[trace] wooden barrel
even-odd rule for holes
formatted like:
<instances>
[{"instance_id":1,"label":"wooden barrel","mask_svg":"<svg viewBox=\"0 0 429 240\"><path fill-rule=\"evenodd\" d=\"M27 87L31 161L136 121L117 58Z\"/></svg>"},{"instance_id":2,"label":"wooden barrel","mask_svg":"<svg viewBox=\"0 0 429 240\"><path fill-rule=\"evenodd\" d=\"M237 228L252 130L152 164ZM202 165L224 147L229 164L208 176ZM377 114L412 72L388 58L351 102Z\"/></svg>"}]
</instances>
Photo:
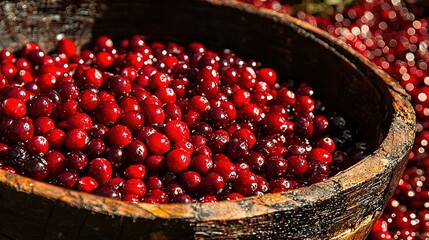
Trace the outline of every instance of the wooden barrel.
<instances>
[{"instance_id":1,"label":"wooden barrel","mask_svg":"<svg viewBox=\"0 0 429 240\"><path fill-rule=\"evenodd\" d=\"M0 239L237 239L364 239L391 196L402 174L415 134L415 115L407 94L392 78L349 47L319 29L294 18L232 0L192 0L184 1L148 0L76 1L25 0L21 1L4 0L0 4L0 46L15 50L27 41L36 40L47 50L52 49L58 36L71 36L80 46L88 43L92 36L103 34L118 39L135 34L144 34L149 40L174 41L181 43L199 41L214 49L230 48L243 56L259 60L269 66L273 66L279 73L300 81L310 81L327 105L332 106L356 124L373 150L371 154L353 166L321 183L286 192L246 198L242 200L199 204L131 204L62 188L33 180L28 178L0 171Z\"/></svg>"}]
</instances>

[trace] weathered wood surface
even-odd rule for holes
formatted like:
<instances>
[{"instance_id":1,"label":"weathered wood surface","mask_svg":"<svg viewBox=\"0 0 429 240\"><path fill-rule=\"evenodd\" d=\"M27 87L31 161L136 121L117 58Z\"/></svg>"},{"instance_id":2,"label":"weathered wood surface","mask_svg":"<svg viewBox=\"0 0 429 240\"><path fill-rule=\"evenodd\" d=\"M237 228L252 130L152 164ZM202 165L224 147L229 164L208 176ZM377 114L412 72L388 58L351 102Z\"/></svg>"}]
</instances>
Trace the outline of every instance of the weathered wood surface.
<instances>
[{"instance_id":1,"label":"weathered wood surface","mask_svg":"<svg viewBox=\"0 0 429 240\"><path fill-rule=\"evenodd\" d=\"M65 34L75 39L78 44L86 44L92 35L106 34L118 39L137 33L145 35L149 39L177 41L181 42L200 41L215 49L230 48L244 56L256 59L297 80L310 81L329 105L334 105L341 112L353 118L375 151L359 163L322 183L280 194L273 194L236 201L200 204L133 205L88 194L67 190L19 176L0 171L0 239L236 239L364 239L396 187L406 163L406 156L414 140L415 116L407 94L395 81L349 47L337 41L324 32L296 19L267 10L263 10L232 0L178 1L156 0L114 0L106 2L106 9L101 1L95 2L57 0L19 1L8 0L0 2L0 44L4 47L14 49L27 40L42 42L46 51L51 49L56 36ZM66 5L79 10L75 12L80 17L57 17L57 12L66 13ZM17 14L25 6L32 6L33 10L25 14ZM104 11L101 17L94 20L94 9ZM31 28L18 34L18 30L25 27L11 25L19 23ZM45 24L32 22L42 16ZM42 31L36 29L46 26L50 27ZM54 4L52 10L47 3ZM85 6L89 7L90 11L85 11Z\"/></svg>"}]
</instances>

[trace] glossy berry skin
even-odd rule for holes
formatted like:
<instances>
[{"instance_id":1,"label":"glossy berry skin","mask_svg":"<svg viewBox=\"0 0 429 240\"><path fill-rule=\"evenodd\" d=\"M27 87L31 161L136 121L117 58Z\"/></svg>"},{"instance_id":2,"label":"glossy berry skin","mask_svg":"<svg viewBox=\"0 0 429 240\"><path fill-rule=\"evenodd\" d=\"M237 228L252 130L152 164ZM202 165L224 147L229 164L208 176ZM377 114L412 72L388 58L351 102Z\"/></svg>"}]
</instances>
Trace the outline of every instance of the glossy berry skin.
<instances>
[{"instance_id":1,"label":"glossy berry skin","mask_svg":"<svg viewBox=\"0 0 429 240\"><path fill-rule=\"evenodd\" d=\"M54 129L55 127L55 123L51 118L47 117L40 117L35 120L33 124L34 125L35 133L35 134L44 136L48 131Z\"/></svg>"},{"instance_id":2,"label":"glossy berry skin","mask_svg":"<svg viewBox=\"0 0 429 240\"><path fill-rule=\"evenodd\" d=\"M211 170L213 167L213 162L211 157L206 155L201 154L194 157L193 157L191 162L193 170L197 172L202 175L204 175L211 171Z\"/></svg>"},{"instance_id":3,"label":"glossy berry skin","mask_svg":"<svg viewBox=\"0 0 429 240\"><path fill-rule=\"evenodd\" d=\"M110 163L107 159L101 158L97 158L92 160L91 160L88 166L88 171L89 173L98 183L103 184L109 181L112 176L112 168Z\"/></svg>"},{"instance_id":4,"label":"glossy berry skin","mask_svg":"<svg viewBox=\"0 0 429 240\"><path fill-rule=\"evenodd\" d=\"M43 158L37 157L33 157L25 161L25 162L22 170L24 175L40 181L44 180L48 177L49 173L47 163Z\"/></svg>"},{"instance_id":5,"label":"glossy berry skin","mask_svg":"<svg viewBox=\"0 0 429 240\"><path fill-rule=\"evenodd\" d=\"M121 195L120 191L117 190L107 185L101 185L92 192L95 194L101 196L110 198L119 200L121 199Z\"/></svg>"},{"instance_id":6,"label":"glossy berry skin","mask_svg":"<svg viewBox=\"0 0 429 240\"><path fill-rule=\"evenodd\" d=\"M154 104L153 104L145 107L143 113L146 125L151 126L158 126L164 122L166 117L165 113L162 107Z\"/></svg>"},{"instance_id":7,"label":"glossy berry skin","mask_svg":"<svg viewBox=\"0 0 429 240\"><path fill-rule=\"evenodd\" d=\"M89 138L87 133L82 129L77 128L69 131L65 137L63 141L65 147L70 150L80 150L84 148L89 141Z\"/></svg>"},{"instance_id":8,"label":"glossy berry skin","mask_svg":"<svg viewBox=\"0 0 429 240\"><path fill-rule=\"evenodd\" d=\"M54 175L64 170L66 165L66 159L62 153L58 151L54 150L51 150L44 155L44 159L46 160L48 168L50 175Z\"/></svg>"},{"instance_id":9,"label":"glossy berry skin","mask_svg":"<svg viewBox=\"0 0 429 240\"><path fill-rule=\"evenodd\" d=\"M134 179L132 178L139 179L143 179L146 175L147 172L145 166L142 164L130 164L124 171L124 177L127 179Z\"/></svg>"},{"instance_id":10,"label":"glossy berry skin","mask_svg":"<svg viewBox=\"0 0 429 240\"><path fill-rule=\"evenodd\" d=\"M274 85L276 83L277 79L277 75L275 71L273 69L269 68L261 68L258 72L257 74L258 80L265 82L270 86Z\"/></svg>"},{"instance_id":11,"label":"glossy berry skin","mask_svg":"<svg viewBox=\"0 0 429 240\"><path fill-rule=\"evenodd\" d=\"M9 132L10 132L9 136L8 136L11 141L21 141L23 142L29 140L32 136L33 138L34 131L34 127L32 123L26 119L19 119L12 122L12 123L9 128Z\"/></svg>"},{"instance_id":12,"label":"glossy berry skin","mask_svg":"<svg viewBox=\"0 0 429 240\"><path fill-rule=\"evenodd\" d=\"M143 197L146 193L147 189L145 184L142 180L138 179L130 179L125 182L123 187L122 190L122 194L126 195L129 194L133 194L137 196L138 197Z\"/></svg>"},{"instance_id":13,"label":"glossy berry skin","mask_svg":"<svg viewBox=\"0 0 429 240\"><path fill-rule=\"evenodd\" d=\"M95 113L96 113L96 118L98 123L108 126L113 126L119 119L121 115L121 111L119 106L114 102L106 101L108 102L101 102L98 106Z\"/></svg>"},{"instance_id":14,"label":"glossy berry skin","mask_svg":"<svg viewBox=\"0 0 429 240\"><path fill-rule=\"evenodd\" d=\"M284 192L291 189L295 188L297 185L297 183L293 180L288 180L284 178L275 178L277 179L273 179L270 183L270 189L272 189L272 192Z\"/></svg>"},{"instance_id":15,"label":"glossy berry skin","mask_svg":"<svg viewBox=\"0 0 429 240\"><path fill-rule=\"evenodd\" d=\"M131 143L132 139L132 134L131 132L126 126L122 125L115 125L108 131L107 136L108 141L113 145L120 146L124 147Z\"/></svg>"},{"instance_id":16,"label":"glossy berry skin","mask_svg":"<svg viewBox=\"0 0 429 240\"><path fill-rule=\"evenodd\" d=\"M148 154L148 150L145 144L142 142L138 140L133 140L125 149L125 154L128 160L134 163L142 163L146 158Z\"/></svg>"},{"instance_id":17,"label":"glossy berry skin","mask_svg":"<svg viewBox=\"0 0 429 240\"><path fill-rule=\"evenodd\" d=\"M219 174L215 173L212 172L203 178L202 183L202 187L203 191L207 194L217 194L221 192L224 188L225 187L225 183L223 179Z\"/></svg>"},{"instance_id":18,"label":"glossy berry skin","mask_svg":"<svg viewBox=\"0 0 429 240\"><path fill-rule=\"evenodd\" d=\"M201 187L202 179L200 175L196 172L192 171L185 171L179 178L179 182L182 187L185 191L186 192L193 194L199 192Z\"/></svg>"},{"instance_id":19,"label":"glossy berry skin","mask_svg":"<svg viewBox=\"0 0 429 240\"><path fill-rule=\"evenodd\" d=\"M169 150L170 148L170 142L167 136L163 134L157 132L147 137L147 146L149 151L154 154L159 154L157 155L163 154Z\"/></svg>"},{"instance_id":20,"label":"glossy berry skin","mask_svg":"<svg viewBox=\"0 0 429 240\"><path fill-rule=\"evenodd\" d=\"M84 176L79 179L77 185L77 189L80 191L90 193L94 191L99 185L96 180L92 177L88 176Z\"/></svg>"},{"instance_id":21,"label":"glossy berry skin","mask_svg":"<svg viewBox=\"0 0 429 240\"><path fill-rule=\"evenodd\" d=\"M30 138L26 144L28 151L31 155L42 155L47 153L49 149L49 143L45 137L41 136L32 136L34 137Z\"/></svg>"},{"instance_id":22,"label":"glossy berry skin","mask_svg":"<svg viewBox=\"0 0 429 240\"><path fill-rule=\"evenodd\" d=\"M191 162L191 158L188 152L184 150L180 149L174 149L168 154L166 158L166 162L167 168L171 171L175 173L180 173L186 170L189 166Z\"/></svg>"},{"instance_id":23,"label":"glossy berry skin","mask_svg":"<svg viewBox=\"0 0 429 240\"><path fill-rule=\"evenodd\" d=\"M75 172L70 171L66 171L57 175L58 184L63 187L70 189L74 189L78 183L79 179L79 175Z\"/></svg>"},{"instance_id":24,"label":"glossy berry skin","mask_svg":"<svg viewBox=\"0 0 429 240\"><path fill-rule=\"evenodd\" d=\"M327 137L320 139L317 143L317 147L325 149L329 152L332 153L334 152L336 146L334 140L328 137Z\"/></svg>"},{"instance_id":25,"label":"glossy berry skin","mask_svg":"<svg viewBox=\"0 0 429 240\"><path fill-rule=\"evenodd\" d=\"M64 53L66 56L70 57L76 55L76 47L74 43L71 39L65 38L63 38L59 43L57 47L57 51L60 53Z\"/></svg>"},{"instance_id":26,"label":"glossy berry skin","mask_svg":"<svg viewBox=\"0 0 429 240\"><path fill-rule=\"evenodd\" d=\"M65 162L68 169L80 171L86 168L88 164L89 161L88 158L83 152L79 151L70 151L72 152L68 152L65 157Z\"/></svg>"},{"instance_id":27,"label":"glossy berry skin","mask_svg":"<svg viewBox=\"0 0 429 240\"><path fill-rule=\"evenodd\" d=\"M288 170L287 168L288 173L294 176L301 176L307 173L308 167L308 162L306 158L304 156L300 155L293 155L287 158Z\"/></svg>"},{"instance_id":28,"label":"glossy berry skin","mask_svg":"<svg viewBox=\"0 0 429 240\"><path fill-rule=\"evenodd\" d=\"M316 161L329 165L332 163L332 156L328 150L321 148L315 148L310 152L309 159L312 161Z\"/></svg>"},{"instance_id":29,"label":"glossy berry skin","mask_svg":"<svg viewBox=\"0 0 429 240\"><path fill-rule=\"evenodd\" d=\"M233 182L233 189L239 193L245 196L249 196L254 194L256 191L258 187L258 182L255 175L251 172L247 170L243 170L243 171L238 172L236 179Z\"/></svg>"},{"instance_id":30,"label":"glossy berry skin","mask_svg":"<svg viewBox=\"0 0 429 240\"><path fill-rule=\"evenodd\" d=\"M53 112L53 106L52 102L49 98L42 96L39 95L27 101L27 106L26 104L28 114L29 116L37 118L37 117L48 116Z\"/></svg>"},{"instance_id":31,"label":"glossy berry skin","mask_svg":"<svg viewBox=\"0 0 429 240\"><path fill-rule=\"evenodd\" d=\"M272 157L267 159L266 163L266 167L265 171L266 175L272 178L273 178L285 175L285 172L286 174L288 168L288 164L286 160L282 157L276 156L278 157Z\"/></svg>"},{"instance_id":32,"label":"glossy berry skin","mask_svg":"<svg viewBox=\"0 0 429 240\"><path fill-rule=\"evenodd\" d=\"M177 142L183 139L189 139L190 135L190 131L187 125L182 121L176 120L172 120L166 124L165 131L167 136L169 140L173 142Z\"/></svg>"},{"instance_id":33,"label":"glossy berry skin","mask_svg":"<svg viewBox=\"0 0 429 240\"><path fill-rule=\"evenodd\" d=\"M10 98L3 101L2 106L3 111L8 117L15 118L21 118L25 116L27 111L27 109L24 101L21 100L16 98Z\"/></svg>"},{"instance_id":34,"label":"glossy berry skin","mask_svg":"<svg viewBox=\"0 0 429 240\"><path fill-rule=\"evenodd\" d=\"M237 174L237 171L235 165L228 160L221 160L214 163L213 172L218 173L224 180L228 182L236 178Z\"/></svg>"},{"instance_id":35,"label":"glossy berry skin","mask_svg":"<svg viewBox=\"0 0 429 240\"><path fill-rule=\"evenodd\" d=\"M58 149L62 147L65 139L66 138L66 134L63 130L56 128L55 128L46 132L45 136L49 143L50 148L53 149ZM73 145L72 140L71 138L70 141L69 145Z\"/></svg>"}]
</instances>

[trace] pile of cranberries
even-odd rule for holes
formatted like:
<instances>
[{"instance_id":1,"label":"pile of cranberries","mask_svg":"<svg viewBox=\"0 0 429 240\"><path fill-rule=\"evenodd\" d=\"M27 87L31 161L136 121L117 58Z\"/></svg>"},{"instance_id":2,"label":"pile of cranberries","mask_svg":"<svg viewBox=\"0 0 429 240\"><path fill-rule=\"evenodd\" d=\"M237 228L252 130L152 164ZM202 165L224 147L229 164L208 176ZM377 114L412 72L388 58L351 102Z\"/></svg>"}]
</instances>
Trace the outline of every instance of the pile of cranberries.
<instances>
[{"instance_id":1,"label":"pile of cranberries","mask_svg":"<svg viewBox=\"0 0 429 240\"><path fill-rule=\"evenodd\" d=\"M397 79L412 97L413 105L417 115L417 137L404 174L394 195L390 200L381 218L375 225L370 235L370 239L429 239L429 88L429 13L427 0L360 0L348 7L341 13L337 13L326 17L309 15L303 12L292 13L293 7L283 1L269 0L244 0L259 7L269 8L284 13L291 14L325 30L349 44L366 57Z\"/></svg>"},{"instance_id":2,"label":"pile of cranberries","mask_svg":"<svg viewBox=\"0 0 429 240\"><path fill-rule=\"evenodd\" d=\"M244 61L229 50L218 53L208 50L201 43L191 43L186 47L173 43L147 43L142 36L136 35L114 46L112 40L105 36L97 38L91 50L85 48L79 55L73 42L65 37L60 41L55 53L48 55L34 43L29 43L17 54L4 49L0 53L1 68L0 83L0 169L68 188L130 202L167 203L215 202L219 200L231 200L268 193L281 192L321 181L363 158L369 150L366 144L358 139L358 132L346 124L344 118L328 110L316 96L313 88L305 83L298 84L290 80L278 81L276 72L252 60Z\"/></svg>"}]
</instances>

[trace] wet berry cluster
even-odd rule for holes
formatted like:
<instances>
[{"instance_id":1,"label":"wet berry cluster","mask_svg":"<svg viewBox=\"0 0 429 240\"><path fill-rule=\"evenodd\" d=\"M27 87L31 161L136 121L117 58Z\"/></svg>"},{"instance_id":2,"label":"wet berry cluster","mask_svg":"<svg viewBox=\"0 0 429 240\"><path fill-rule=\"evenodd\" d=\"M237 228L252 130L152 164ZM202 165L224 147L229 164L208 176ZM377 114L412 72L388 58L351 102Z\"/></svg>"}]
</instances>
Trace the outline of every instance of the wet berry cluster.
<instances>
[{"instance_id":1,"label":"wet berry cluster","mask_svg":"<svg viewBox=\"0 0 429 240\"><path fill-rule=\"evenodd\" d=\"M429 16L428 7L429 1L421 0L361 0L348 7L341 13L337 13L327 17L309 15L303 12L292 13L297 17L306 21L327 31L334 36L349 44L355 49L397 79L410 95L417 115L417 137L410 155L407 168L394 195L381 218L374 227L370 235L370 239L429 239L429 157L428 153L429 147L429 47ZM291 6L283 2L267 0L267 1L253 0L255 1L246 1L260 7L265 7L286 13L291 13Z\"/></svg>"},{"instance_id":2,"label":"wet berry cluster","mask_svg":"<svg viewBox=\"0 0 429 240\"><path fill-rule=\"evenodd\" d=\"M244 61L228 49L218 53L209 50L201 43L192 43L185 47L174 43L147 43L142 36L136 35L115 45L106 35L96 39L92 48L78 52L74 43L66 38L60 41L56 51L50 55L44 52L34 43L28 43L18 54L5 50L0 51L1 70L0 81L0 169L68 188L130 202L165 203L215 202L219 200L231 200L273 192L281 192L322 181L364 157L369 150L365 142L358 142L357 134L341 116L327 110L308 84L279 79L275 71L252 60Z\"/></svg>"}]
</instances>

